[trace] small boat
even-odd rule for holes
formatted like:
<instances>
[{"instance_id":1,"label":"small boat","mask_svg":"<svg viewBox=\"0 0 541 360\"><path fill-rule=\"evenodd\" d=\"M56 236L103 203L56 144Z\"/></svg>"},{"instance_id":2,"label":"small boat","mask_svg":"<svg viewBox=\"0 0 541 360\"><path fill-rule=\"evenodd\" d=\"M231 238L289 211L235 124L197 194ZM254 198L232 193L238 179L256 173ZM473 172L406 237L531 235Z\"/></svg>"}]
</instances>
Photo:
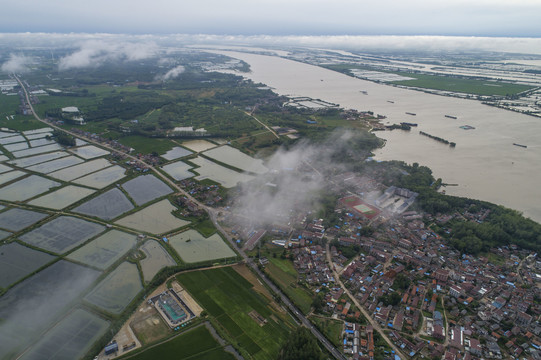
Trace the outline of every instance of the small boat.
<instances>
[{"instance_id":1,"label":"small boat","mask_svg":"<svg viewBox=\"0 0 541 360\"><path fill-rule=\"evenodd\" d=\"M528 146L520 144L516 143L513 143L513 145L524 148L528 148L526 147Z\"/></svg>"},{"instance_id":2,"label":"small boat","mask_svg":"<svg viewBox=\"0 0 541 360\"><path fill-rule=\"evenodd\" d=\"M416 113L406 112L405 113L409 115L416 116Z\"/></svg>"}]
</instances>

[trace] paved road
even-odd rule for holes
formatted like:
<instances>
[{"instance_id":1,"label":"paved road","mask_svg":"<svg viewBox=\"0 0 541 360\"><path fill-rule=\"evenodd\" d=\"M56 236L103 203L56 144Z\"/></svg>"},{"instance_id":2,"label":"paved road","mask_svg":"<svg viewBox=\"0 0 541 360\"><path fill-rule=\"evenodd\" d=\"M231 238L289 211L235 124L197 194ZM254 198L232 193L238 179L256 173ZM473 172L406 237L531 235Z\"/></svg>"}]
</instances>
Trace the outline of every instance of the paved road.
<instances>
[{"instance_id":1,"label":"paved road","mask_svg":"<svg viewBox=\"0 0 541 360\"><path fill-rule=\"evenodd\" d=\"M138 158L128 154L122 153L126 156L143 164L165 181L179 193L183 195L203 209L208 213L211 220L215 226L223 235L231 245L231 246L237 250L247 265L251 267L279 297L299 321L302 324L308 328L312 333L335 358L340 360L344 360L347 358L337 350L310 322L302 313L299 309L297 309L285 294L277 287L261 272L256 264L240 249L238 249L233 239L222 227L217 220L216 210L201 203L181 188L175 183L156 169ZM35 118L53 128L84 140L88 142L108 149L112 151L119 152L119 150L80 135L69 131L49 123L38 116L34 110L29 98L28 92L20 79L16 76L14 76L21 86L25 94L29 106ZM256 119L259 122L276 136L279 137L270 128Z\"/></svg>"}]
</instances>

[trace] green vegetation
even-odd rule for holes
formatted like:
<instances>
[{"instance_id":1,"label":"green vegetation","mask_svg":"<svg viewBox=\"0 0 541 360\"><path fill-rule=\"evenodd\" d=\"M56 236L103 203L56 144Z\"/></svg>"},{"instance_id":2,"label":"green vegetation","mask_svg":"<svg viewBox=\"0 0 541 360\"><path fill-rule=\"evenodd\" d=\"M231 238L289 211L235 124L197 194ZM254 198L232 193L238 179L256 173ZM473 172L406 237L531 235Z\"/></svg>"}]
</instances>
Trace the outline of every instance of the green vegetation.
<instances>
[{"instance_id":1,"label":"green vegetation","mask_svg":"<svg viewBox=\"0 0 541 360\"><path fill-rule=\"evenodd\" d=\"M52 137L60 144L66 146L74 146L76 145L76 141L74 137L64 132L58 130L54 130L52 134Z\"/></svg>"},{"instance_id":2,"label":"green vegetation","mask_svg":"<svg viewBox=\"0 0 541 360\"><path fill-rule=\"evenodd\" d=\"M212 336L209 331L205 326L199 326L180 335L158 346L152 347L130 358L134 360L149 360L153 359L168 360L195 359L205 359L214 360L229 359L234 360L235 358L232 354L225 351Z\"/></svg>"},{"instance_id":3,"label":"green vegetation","mask_svg":"<svg viewBox=\"0 0 541 360\"><path fill-rule=\"evenodd\" d=\"M316 316L311 316L310 321L324 334L326 338L332 342L334 346L338 347L338 348L342 346L342 335L344 328L343 322L339 320L324 318Z\"/></svg>"},{"instance_id":4,"label":"green vegetation","mask_svg":"<svg viewBox=\"0 0 541 360\"><path fill-rule=\"evenodd\" d=\"M150 138L145 136L139 135L128 135L130 136L125 136L118 139L119 142L124 145L134 149L136 153L149 154L154 153L159 154L163 154L170 150L177 145L170 140L161 138Z\"/></svg>"},{"instance_id":5,"label":"green vegetation","mask_svg":"<svg viewBox=\"0 0 541 360\"><path fill-rule=\"evenodd\" d=\"M322 353L318 346L317 342L308 329L300 326L289 338L287 342L281 350L280 353L279 360L316 360L324 358Z\"/></svg>"},{"instance_id":6,"label":"green vegetation","mask_svg":"<svg viewBox=\"0 0 541 360\"><path fill-rule=\"evenodd\" d=\"M283 260L275 258L269 258L269 262L266 266L265 271L277 285L278 285L303 313L307 314L310 310L313 301L311 292L307 289L298 283L298 274L289 260ZM290 265L286 267L286 262L290 264Z\"/></svg>"},{"instance_id":7,"label":"green vegetation","mask_svg":"<svg viewBox=\"0 0 541 360\"><path fill-rule=\"evenodd\" d=\"M394 161L380 164L371 163L361 165L366 170L379 171L383 178L383 182L387 185L394 185L412 190L419 193L415 206L431 214L463 212L466 210L475 211L482 209L490 210L489 216L481 223L456 219L446 225L453 231L449 234L441 230L440 235L449 238L451 245L463 252L474 254L487 251L491 248L513 244L535 251L541 251L541 224L537 223L530 219L524 217L517 211L483 201L446 195L437 192L437 184L442 182L435 180L430 169L424 166L420 166L416 163L409 165L402 162Z\"/></svg>"},{"instance_id":8,"label":"green vegetation","mask_svg":"<svg viewBox=\"0 0 541 360\"><path fill-rule=\"evenodd\" d=\"M285 313L278 313L270 308L270 301L252 289L253 285L231 267L178 274L177 279L195 298L215 321L219 328L223 329L228 338L236 346L244 349L253 359L275 359L282 345L286 340L292 327L291 321ZM264 322L257 321L252 315L258 314Z\"/></svg>"},{"instance_id":9,"label":"green vegetation","mask_svg":"<svg viewBox=\"0 0 541 360\"><path fill-rule=\"evenodd\" d=\"M407 77L414 78L413 80L408 80L389 82L391 84L446 91L457 92L475 95L490 96L504 96L511 97L522 92L533 89L531 86L523 85L472 77L437 75L423 74L401 71L385 71L375 67L352 64L337 64L335 65L325 65L324 67L353 76L350 70L355 69L368 70L399 75Z\"/></svg>"},{"instance_id":10,"label":"green vegetation","mask_svg":"<svg viewBox=\"0 0 541 360\"><path fill-rule=\"evenodd\" d=\"M475 79L452 76L447 76L420 74L415 73L397 72L396 74L414 78L415 80L394 81L393 84L439 90L465 93L477 95L483 95L488 96L492 95L501 96L511 96L531 89L534 87L524 85L492 81L484 79Z\"/></svg>"}]
</instances>

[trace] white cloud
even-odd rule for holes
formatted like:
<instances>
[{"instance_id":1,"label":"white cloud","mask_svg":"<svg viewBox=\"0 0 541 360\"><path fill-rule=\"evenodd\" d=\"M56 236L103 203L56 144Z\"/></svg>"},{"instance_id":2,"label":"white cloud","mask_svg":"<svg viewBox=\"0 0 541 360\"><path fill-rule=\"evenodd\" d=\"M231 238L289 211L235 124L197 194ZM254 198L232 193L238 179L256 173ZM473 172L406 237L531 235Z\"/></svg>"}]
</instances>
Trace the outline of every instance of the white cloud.
<instances>
[{"instance_id":1,"label":"white cloud","mask_svg":"<svg viewBox=\"0 0 541 360\"><path fill-rule=\"evenodd\" d=\"M73 68L96 67L107 61L129 61L140 60L152 57L156 55L158 51L157 45L153 42L144 41L135 43L133 42L122 42L107 40L88 40L81 45L79 50L60 59L59 66L59 70L65 70Z\"/></svg>"},{"instance_id":2,"label":"white cloud","mask_svg":"<svg viewBox=\"0 0 541 360\"><path fill-rule=\"evenodd\" d=\"M18 55L12 53L7 61L2 64L1 69L3 72L14 73L23 73L29 70L27 66L31 62L31 58L23 55Z\"/></svg>"},{"instance_id":3,"label":"white cloud","mask_svg":"<svg viewBox=\"0 0 541 360\"><path fill-rule=\"evenodd\" d=\"M181 65L179 65L165 73L165 74L157 76L156 79L156 80L161 81L166 81L177 77L182 73L184 72L185 68Z\"/></svg>"}]
</instances>

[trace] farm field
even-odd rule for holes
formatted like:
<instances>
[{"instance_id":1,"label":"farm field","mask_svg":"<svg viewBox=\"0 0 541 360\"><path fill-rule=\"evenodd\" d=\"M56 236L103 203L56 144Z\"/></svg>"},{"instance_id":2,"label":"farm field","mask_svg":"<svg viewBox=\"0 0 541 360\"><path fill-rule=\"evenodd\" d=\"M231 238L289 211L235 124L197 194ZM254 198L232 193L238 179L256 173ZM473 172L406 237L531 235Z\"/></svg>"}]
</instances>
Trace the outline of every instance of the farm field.
<instances>
[{"instance_id":1,"label":"farm field","mask_svg":"<svg viewBox=\"0 0 541 360\"><path fill-rule=\"evenodd\" d=\"M19 133L10 133L14 136L8 136L0 138L0 145L4 145L21 142L26 142L26 140L23 136L18 134Z\"/></svg>"},{"instance_id":2,"label":"farm field","mask_svg":"<svg viewBox=\"0 0 541 360\"><path fill-rule=\"evenodd\" d=\"M143 273L144 281L149 282L163 267L170 266L175 266L176 263L166 250L155 240L147 240L139 249L147 256L139 262Z\"/></svg>"},{"instance_id":3,"label":"farm field","mask_svg":"<svg viewBox=\"0 0 541 360\"><path fill-rule=\"evenodd\" d=\"M226 258L236 256L235 252L229 247L221 237L221 236L216 233L207 238L206 238L196 230L188 230L169 238L170 243L171 245L184 262L192 263Z\"/></svg>"},{"instance_id":4,"label":"farm field","mask_svg":"<svg viewBox=\"0 0 541 360\"><path fill-rule=\"evenodd\" d=\"M182 146L183 146L195 152L200 152L208 150L213 148L217 146L217 145L213 143L206 140L192 140L188 141L182 142Z\"/></svg>"},{"instance_id":5,"label":"farm field","mask_svg":"<svg viewBox=\"0 0 541 360\"><path fill-rule=\"evenodd\" d=\"M288 260L280 261L281 259L269 257L269 262L266 266L265 271L274 281L300 309L303 313L307 314L310 310L312 302L312 294L307 290L297 285L298 274L297 273L291 264L287 264Z\"/></svg>"},{"instance_id":6,"label":"farm field","mask_svg":"<svg viewBox=\"0 0 541 360\"><path fill-rule=\"evenodd\" d=\"M214 338L206 327L201 325L177 336L171 340L165 343L142 352L135 356L130 358L134 360L155 360L153 359L168 360L196 359L205 360L233 360L236 358L230 353L226 352Z\"/></svg>"},{"instance_id":7,"label":"farm field","mask_svg":"<svg viewBox=\"0 0 541 360\"><path fill-rule=\"evenodd\" d=\"M89 145L85 146L69 150L76 155L81 157L86 160L106 155L108 155L110 152L106 150L100 148L93 145Z\"/></svg>"},{"instance_id":8,"label":"farm field","mask_svg":"<svg viewBox=\"0 0 541 360\"><path fill-rule=\"evenodd\" d=\"M230 336L236 340L255 359L276 359L279 351L292 329L292 324L286 314L280 314L271 310L269 300L253 290L252 284L231 267L184 273L177 276L178 280L209 314L215 318ZM267 321L262 325L248 314L254 311Z\"/></svg>"},{"instance_id":9,"label":"farm field","mask_svg":"<svg viewBox=\"0 0 541 360\"><path fill-rule=\"evenodd\" d=\"M50 330L27 352L20 358L23 360L41 360L45 359L66 360L78 359L84 356L90 349L93 343L99 339L105 332L109 326L109 322L93 314L81 309L77 309L60 321L60 323Z\"/></svg>"},{"instance_id":10,"label":"farm field","mask_svg":"<svg viewBox=\"0 0 541 360\"><path fill-rule=\"evenodd\" d=\"M48 145L44 146L17 151L12 153L13 156L18 158L23 157L39 154L41 154L53 151L61 150L62 148L60 145L55 143L55 144Z\"/></svg>"},{"instance_id":11,"label":"farm field","mask_svg":"<svg viewBox=\"0 0 541 360\"><path fill-rule=\"evenodd\" d=\"M53 144L56 142L54 140L50 140L45 138L37 138L39 139L31 140L29 141L29 145L32 147L36 147Z\"/></svg>"},{"instance_id":12,"label":"farm field","mask_svg":"<svg viewBox=\"0 0 541 360\"><path fill-rule=\"evenodd\" d=\"M77 179L73 182L81 185L88 186L94 188L100 189L104 188L113 183L120 180L125 177L125 169L117 165L110 167L96 172Z\"/></svg>"},{"instance_id":13,"label":"farm field","mask_svg":"<svg viewBox=\"0 0 541 360\"><path fill-rule=\"evenodd\" d=\"M10 167L0 163L0 173L4 173L12 170L13 168Z\"/></svg>"},{"instance_id":14,"label":"farm field","mask_svg":"<svg viewBox=\"0 0 541 360\"><path fill-rule=\"evenodd\" d=\"M90 303L95 305L113 314L120 314L139 292L143 289L136 265L127 262L123 262L95 287L84 299Z\"/></svg>"},{"instance_id":15,"label":"farm field","mask_svg":"<svg viewBox=\"0 0 541 360\"><path fill-rule=\"evenodd\" d=\"M88 197L96 191L87 188L71 185L67 186L37 198L29 202L28 204L57 210L63 209L77 202L82 199Z\"/></svg>"},{"instance_id":16,"label":"farm field","mask_svg":"<svg viewBox=\"0 0 541 360\"><path fill-rule=\"evenodd\" d=\"M2 230L0 230L0 240L2 240L10 236L11 234L12 236L12 233Z\"/></svg>"},{"instance_id":17,"label":"farm field","mask_svg":"<svg viewBox=\"0 0 541 360\"><path fill-rule=\"evenodd\" d=\"M16 159L8 162L19 167L23 167L23 168L44 162L48 161L67 156L69 155L67 152L60 151L39 155L37 155L20 159Z\"/></svg>"},{"instance_id":18,"label":"farm field","mask_svg":"<svg viewBox=\"0 0 541 360\"><path fill-rule=\"evenodd\" d=\"M175 147L170 150L164 154L160 156L164 158L164 159L169 160L169 161L174 160L193 154L193 152L185 149L181 147Z\"/></svg>"},{"instance_id":19,"label":"farm field","mask_svg":"<svg viewBox=\"0 0 541 360\"><path fill-rule=\"evenodd\" d=\"M0 190L0 199L8 201L24 201L46 192L53 188L61 185L60 183L47 179L37 175L32 175L16 182L3 187Z\"/></svg>"},{"instance_id":20,"label":"farm field","mask_svg":"<svg viewBox=\"0 0 541 360\"><path fill-rule=\"evenodd\" d=\"M199 167L193 170L199 174L196 178L198 180L210 179L219 183L226 188L230 188L236 186L238 182L245 182L253 179L254 177L249 175L240 173L236 171L226 168L202 157L199 157L189 160Z\"/></svg>"},{"instance_id":21,"label":"farm field","mask_svg":"<svg viewBox=\"0 0 541 360\"><path fill-rule=\"evenodd\" d=\"M124 194L118 188L114 188L80 205L72 210L74 212L97 217L104 220L111 220L134 208L132 204Z\"/></svg>"},{"instance_id":22,"label":"farm field","mask_svg":"<svg viewBox=\"0 0 541 360\"><path fill-rule=\"evenodd\" d=\"M399 73L397 74L408 76L414 80L392 81L391 83L408 86L447 91L466 93L478 95L496 95L505 96L508 94L514 94L528 90L532 88L531 86L492 81L486 80L468 79L445 76L422 74Z\"/></svg>"},{"instance_id":23,"label":"farm field","mask_svg":"<svg viewBox=\"0 0 541 360\"><path fill-rule=\"evenodd\" d=\"M146 203L173 192L172 189L163 182L152 175L141 175L121 185L122 187L136 203L139 206L146 204Z\"/></svg>"},{"instance_id":24,"label":"farm field","mask_svg":"<svg viewBox=\"0 0 541 360\"><path fill-rule=\"evenodd\" d=\"M166 199L164 199L116 221L115 224L154 234L162 234L187 225L191 223L190 222L176 217L171 213L177 209Z\"/></svg>"},{"instance_id":25,"label":"farm field","mask_svg":"<svg viewBox=\"0 0 541 360\"><path fill-rule=\"evenodd\" d=\"M65 216L60 216L25 234L19 237L24 242L37 247L56 253L63 253L75 247L105 230L104 226L73 217Z\"/></svg>"},{"instance_id":26,"label":"farm field","mask_svg":"<svg viewBox=\"0 0 541 360\"><path fill-rule=\"evenodd\" d=\"M0 298L0 316L3 320L0 325L0 359L16 358L15 354L19 353L24 347L32 343L41 337L41 333L53 325L60 316L68 310L68 306L82 294L99 276L99 272L67 261L61 260L16 285Z\"/></svg>"},{"instance_id":27,"label":"farm field","mask_svg":"<svg viewBox=\"0 0 541 360\"><path fill-rule=\"evenodd\" d=\"M75 156L68 156L65 157L49 161L27 167L26 169L32 171L42 173L48 173L56 171L60 169L75 165L80 164L85 161Z\"/></svg>"},{"instance_id":28,"label":"farm field","mask_svg":"<svg viewBox=\"0 0 541 360\"><path fill-rule=\"evenodd\" d=\"M268 169L263 164L262 160L256 159L249 156L234 148L227 145L226 145L206 151L202 154L212 159L244 171L259 174L267 173Z\"/></svg>"},{"instance_id":29,"label":"farm field","mask_svg":"<svg viewBox=\"0 0 541 360\"><path fill-rule=\"evenodd\" d=\"M24 142L16 143L5 145L3 145L4 149L8 151L9 152L13 152L21 150L28 149L29 147L28 143L26 141Z\"/></svg>"},{"instance_id":30,"label":"farm field","mask_svg":"<svg viewBox=\"0 0 541 360\"><path fill-rule=\"evenodd\" d=\"M12 171L6 172L2 174L0 174L0 185L2 185L16 179L21 177L27 174L28 173L18 170L14 170Z\"/></svg>"},{"instance_id":31,"label":"farm field","mask_svg":"<svg viewBox=\"0 0 541 360\"><path fill-rule=\"evenodd\" d=\"M93 160L77 165L69 167L50 173L49 176L64 181L70 181L75 179L86 175L99 170L106 168L112 165L108 160L102 158Z\"/></svg>"},{"instance_id":32,"label":"farm field","mask_svg":"<svg viewBox=\"0 0 541 360\"><path fill-rule=\"evenodd\" d=\"M0 247L0 287L6 288L15 282L55 259L54 256L38 251L29 248L14 242L1 246Z\"/></svg>"},{"instance_id":33,"label":"farm field","mask_svg":"<svg viewBox=\"0 0 541 360\"><path fill-rule=\"evenodd\" d=\"M0 213L0 228L6 229L15 232L20 231L34 224L47 217L48 215L43 213L17 208L13 208Z\"/></svg>"},{"instance_id":34,"label":"farm field","mask_svg":"<svg viewBox=\"0 0 541 360\"><path fill-rule=\"evenodd\" d=\"M190 165L189 165L182 161L179 161L162 166L163 171L164 171L174 179L177 181L180 181L194 176L196 175L188 170L194 168Z\"/></svg>"},{"instance_id":35,"label":"farm field","mask_svg":"<svg viewBox=\"0 0 541 360\"><path fill-rule=\"evenodd\" d=\"M78 249L69 255L67 258L99 269L104 270L111 266L131 249L135 247L137 240L135 235L130 234L116 230L111 230L93 240L89 243Z\"/></svg>"}]
</instances>

